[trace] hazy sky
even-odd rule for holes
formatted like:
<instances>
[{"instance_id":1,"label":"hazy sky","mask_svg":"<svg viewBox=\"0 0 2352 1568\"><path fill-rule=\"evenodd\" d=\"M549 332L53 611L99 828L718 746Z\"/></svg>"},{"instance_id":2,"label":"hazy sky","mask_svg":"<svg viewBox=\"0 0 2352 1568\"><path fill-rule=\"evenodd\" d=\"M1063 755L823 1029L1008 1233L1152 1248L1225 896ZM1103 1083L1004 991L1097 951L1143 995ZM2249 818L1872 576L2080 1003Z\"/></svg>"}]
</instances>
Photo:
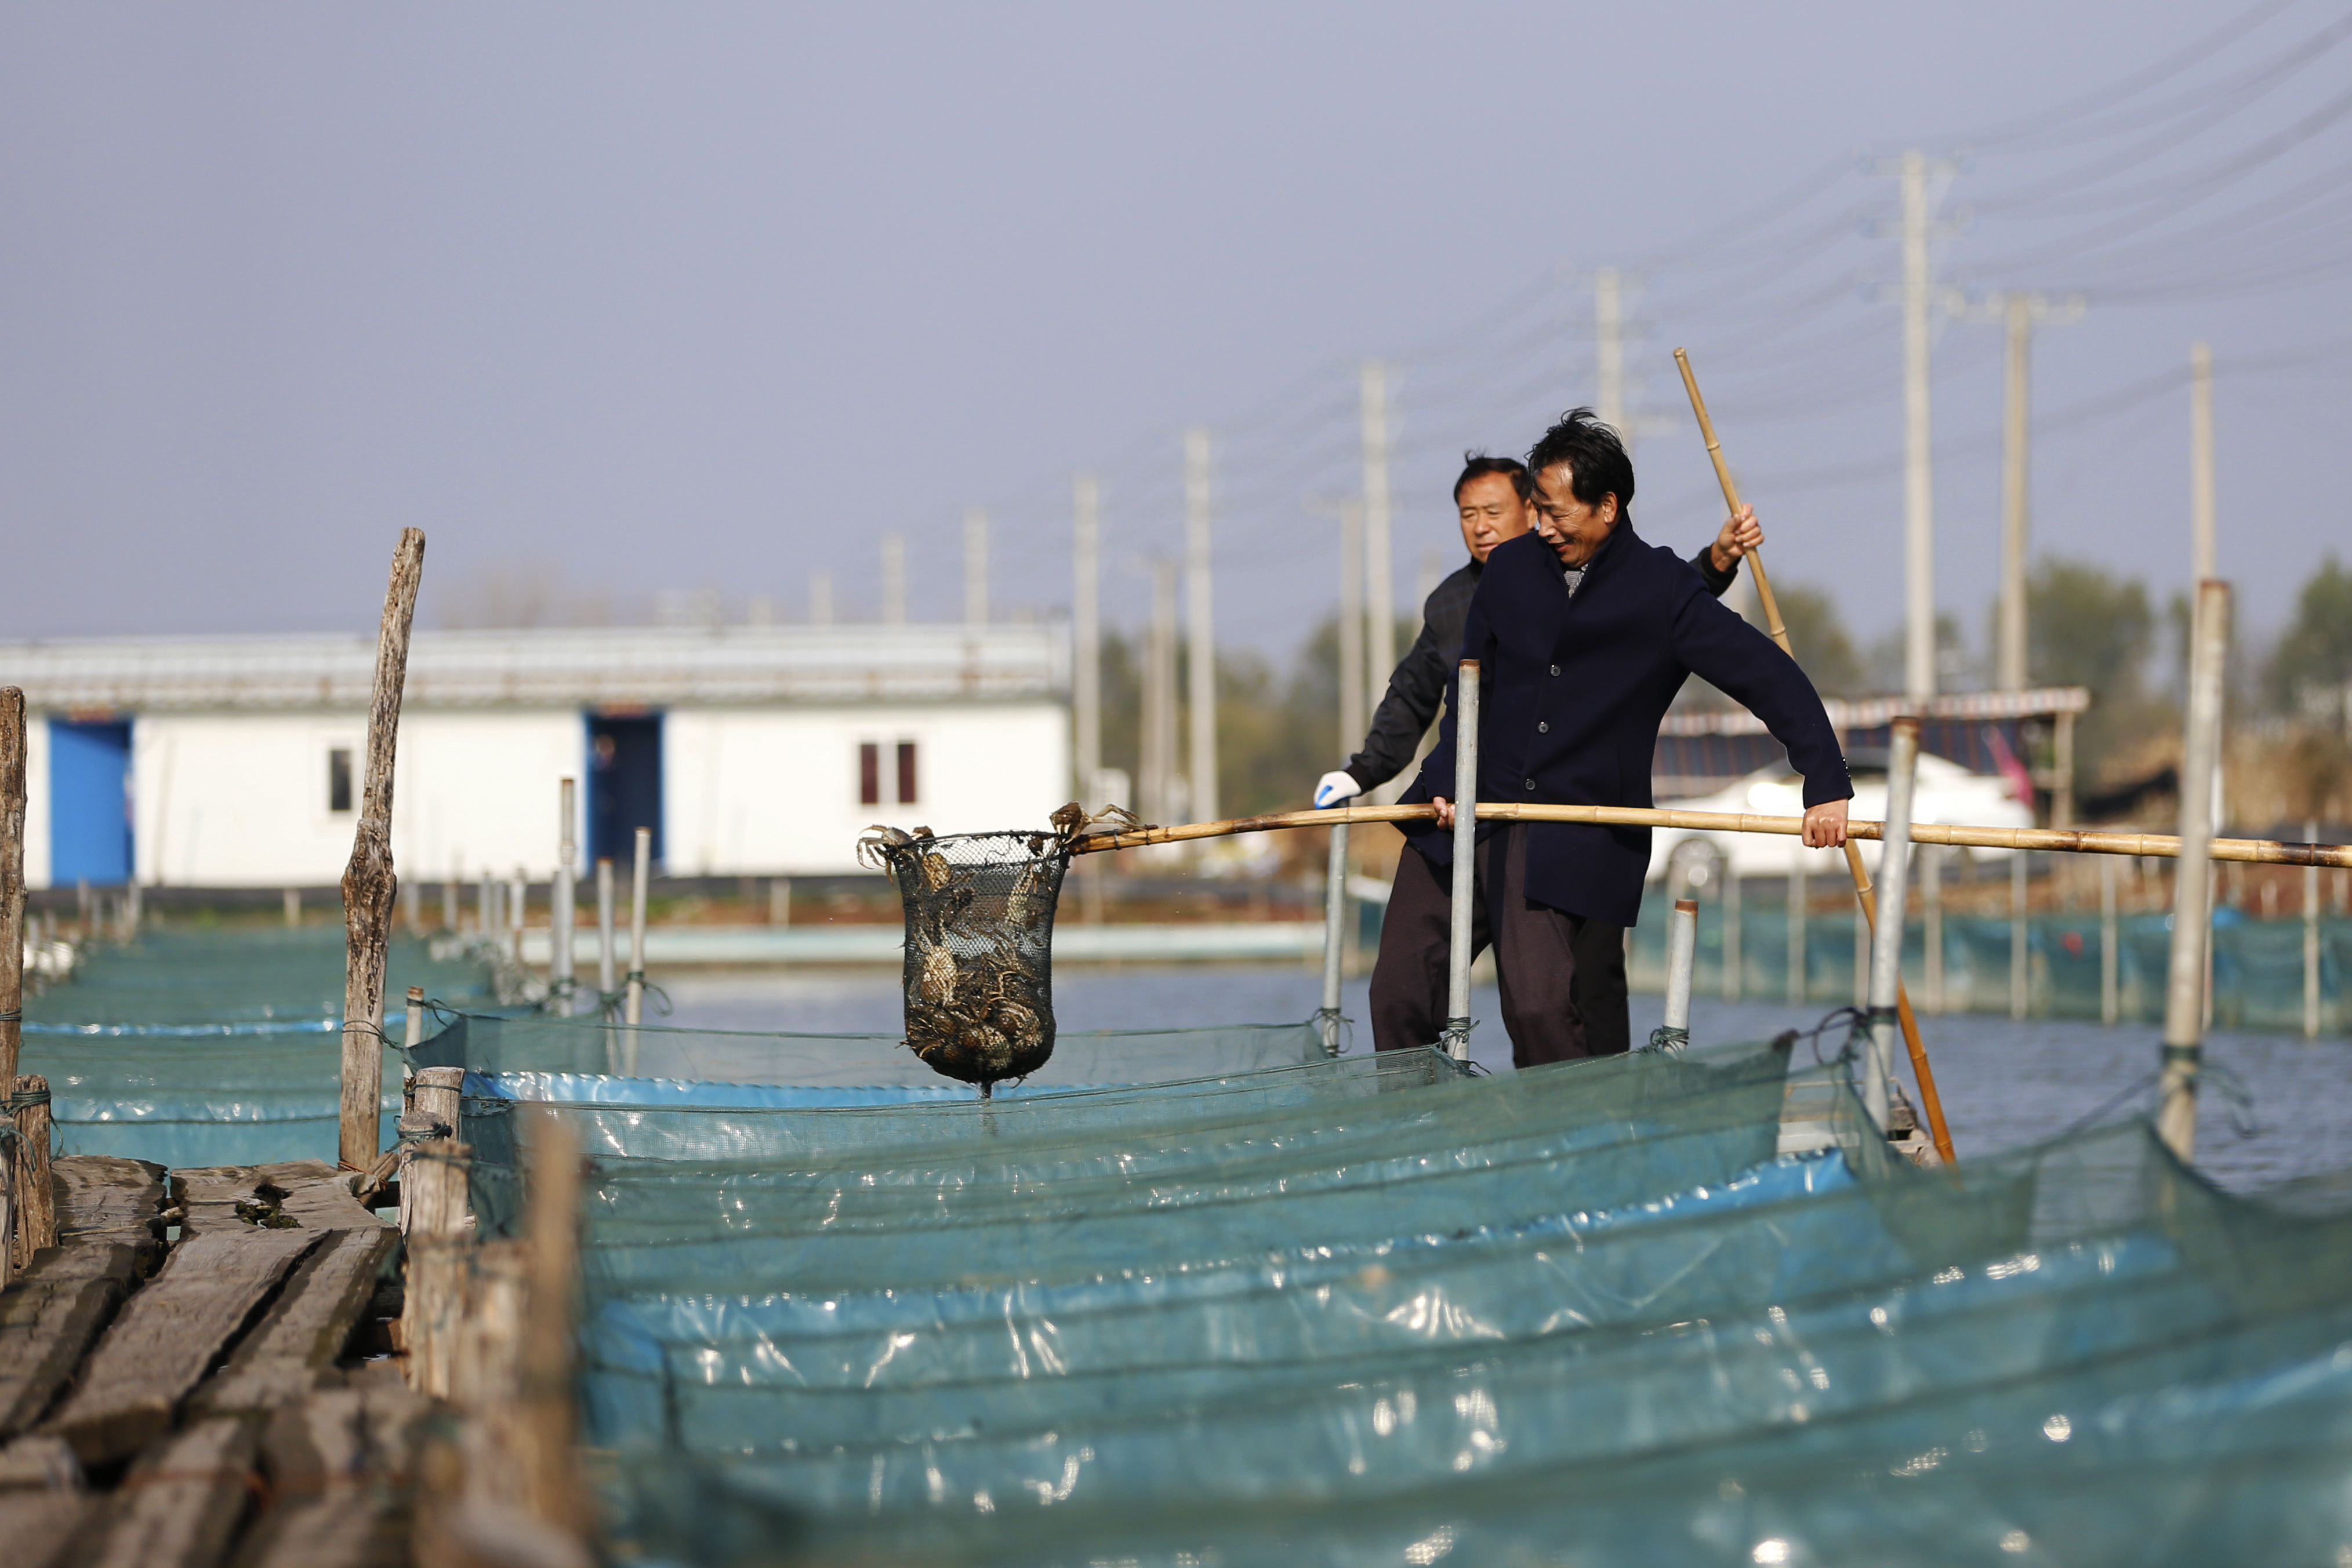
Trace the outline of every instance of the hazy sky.
<instances>
[{"instance_id":1,"label":"hazy sky","mask_svg":"<svg viewBox=\"0 0 2352 1568\"><path fill-rule=\"evenodd\" d=\"M1675 411L1674 344L1696 356L1784 580L1832 585L1858 630L1880 633L1900 615L1900 440L1895 245L1875 231L1895 196L1867 160L1914 144L1955 160L1937 268L1958 289L2085 289L2088 314L2037 339L2036 544L2177 587L2187 576L2187 346L2205 335L2219 358L2222 556L2253 627L2273 626L2324 551L2352 551L2342 503L2352 259L2352 50L2326 5L1971 4L946 6L12 6L0 16L0 637L369 627L397 528L427 530L426 624L488 584L544 581L638 614L656 590L715 588L735 616L755 594L799 618L812 571L833 572L845 613L875 613L879 533L908 536L919 618L957 612L963 510L992 512L998 605L1066 605L1070 473L1103 472L1111 614L1131 624L1143 604L1142 558L1177 548L1181 428L1216 433L1222 635L1284 656L1336 599L1335 530L1303 504L1357 486L1357 364L1395 361L1400 602L1429 551L1457 556L1446 490L1464 446L1523 451L1549 411L1592 397L1591 269L1641 268L1630 354L1646 409ZM1981 641L1997 535L2000 332L1954 319L1937 329L1939 595ZM1650 537L1689 545L1712 530L1719 503L1687 416L1643 434L1635 517Z\"/></svg>"}]
</instances>

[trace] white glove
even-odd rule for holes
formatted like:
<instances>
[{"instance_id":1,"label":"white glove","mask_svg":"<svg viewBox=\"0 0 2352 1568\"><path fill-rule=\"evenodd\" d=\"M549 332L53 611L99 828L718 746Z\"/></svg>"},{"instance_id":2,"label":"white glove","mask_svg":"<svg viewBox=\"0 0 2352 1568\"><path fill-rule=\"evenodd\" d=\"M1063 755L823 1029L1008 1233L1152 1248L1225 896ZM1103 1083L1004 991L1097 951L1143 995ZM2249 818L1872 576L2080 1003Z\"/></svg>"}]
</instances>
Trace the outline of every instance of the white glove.
<instances>
[{"instance_id":1,"label":"white glove","mask_svg":"<svg viewBox=\"0 0 2352 1568\"><path fill-rule=\"evenodd\" d=\"M1358 795L1360 788L1351 775L1344 771L1334 771L1324 775L1318 782L1314 794L1313 805L1319 809L1336 805Z\"/></svg>"}]
</instances>

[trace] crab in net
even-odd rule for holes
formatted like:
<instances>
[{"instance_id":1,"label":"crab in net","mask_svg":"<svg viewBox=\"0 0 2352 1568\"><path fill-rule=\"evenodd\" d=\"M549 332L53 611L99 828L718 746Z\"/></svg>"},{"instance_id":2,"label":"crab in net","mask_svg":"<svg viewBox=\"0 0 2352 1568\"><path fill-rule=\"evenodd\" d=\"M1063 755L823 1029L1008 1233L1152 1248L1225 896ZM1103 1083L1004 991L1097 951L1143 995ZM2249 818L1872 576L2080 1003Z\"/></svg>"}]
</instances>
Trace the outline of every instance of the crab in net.
<instances>
[{"instance_id":1,"label":"crab in net","mask_svg":"<svg viewBox=\"0 0 2352 1568\"><path fill-rule=\"evenodd\" d=\"M1134 824L1123 810L1090 816L1073 803L1054 814L1052 830L937 836L923 826L908 831L877 824L858 843L859 861L887 872L899 889L906 916L905 1019L907 1045L923 1062L944 1076L978 1085L985 1098L996 1082L1027 1076L1050 1059L1055 1037L1051 997L1051 935L1062 876L1076 841L1104 822L1114 831Z\"/></svg>"}]
</instances>

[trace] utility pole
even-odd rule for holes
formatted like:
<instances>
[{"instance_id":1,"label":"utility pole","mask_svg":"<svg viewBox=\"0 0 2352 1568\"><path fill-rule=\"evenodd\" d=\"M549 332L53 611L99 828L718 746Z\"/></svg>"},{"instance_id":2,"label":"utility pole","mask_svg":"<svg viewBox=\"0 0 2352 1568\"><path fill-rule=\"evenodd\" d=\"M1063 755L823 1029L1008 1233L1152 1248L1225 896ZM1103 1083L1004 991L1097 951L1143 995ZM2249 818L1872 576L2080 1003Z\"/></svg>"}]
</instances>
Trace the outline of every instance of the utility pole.
<instances>
[{"instance_id":1,"label":"utility pole","mask_svg":"<svg viewBox=\"0 0 2352 1568\"><path fill-rule=\"evenodd\" d=\"M1151 611L1144 673L1143 707L1139 752L1139 798L1147 821L1166 822L1171 816L1176 742L1175 690L1177 589L1175 563L1162 558L1149 562L1152 588Z\"/></svg>"},{"instance_id":2,"label":"utility pole","mask_svg":"<svg viewBox=\"0 0 2352 1568\"><path fill-rule=\"evenodd\" d=\"M1916 149L1903 155L1901 177L1906 466L1905 502L1906 642L1906 690L1915 702L1932 699L1937 689L1930 390L1929 290L1927 160Z\"/></svg>"},{"instance_id":3,"label":"utility pole","mask_svg":"<svg viewBox=\"0 0 2352 1568\"><path fill-rule=\"evenodd\" d=\"M1097 781L1101 769L1101 690L1099 491L1096 475L1082 472L1074 478L1073 695L1076 797L1088 811L1100 807Z\"/></svg>"},{"instance_id":4,"label":"utility pole","mask_svg":"<svg viewBox=\"0 0 2352 1568\"><path fill-rule=\"evenodd\" d=\"M2216 527L2211 353L2208 343L2200 339L2191 346L2192 426L2191 473L2192 552L2194 581L2200 584L2218 576L2218 549Z\"/></svg>"},{"instance_id":5,"label":"utility pole","mask_svg":"<svg viewBox=\"0 0 2352 1568\"><path fill-rule=\"evenodd\" d=\"M1334 756L1344 762L1366 733L1368 722L1364 647L1365 638L1363 550L1366 509L1360 500L1343 501L1339 509L1341 534L1340 564L1340 608L1338 654L1339 746Z\"/></svg>"},{"instance_id":6,"label":"utility pole","mask_svg":"<svg viewBox=\"0 0 2352 1568\"><path fill-rule=\"evenodd\" d=\"M1613 268L1602 268L1594 274L1594 295L1598 395L1596 410L1601 421L1625 436L1626 417L1622 334L1623 321L1620 273Z\"/></svg>"},{"instance_id":7,"label":"utility pole","mask_svg":"<svg viewBox=\"0 0 2352 1568\"><path fill-rule=\"evenodd\" d=\"M1214 625L1212 584L1211 445L1208 431L1195 426L1185 437L1185 485L1187 531L1188 682L1191 725L1189 811L1194 820L1213 820L1217 815L1217 724Z\"/></svg>"},{"instance_id":8,"label":"utility pole","mask_svg":"<svg viewBox=\"0 0 2352 1568\"><path fill-rule=\"evenodd\" d=\"M1364 534L1366 552L1366 592L1365 689L1382 690L1395 664L1395 613L1391 528L1387 366L1373 360L1362 365L1360 383L1362 431Z\"/></svg>"},{"instance_id":9,"label":"utility pole","mask_svg":"<svg viewBox=\"0 0 2352 1568\"><path fill-rule=\"evenodd\" d=\"M965 620L968 625L982 626L989 621L989 522L985 511L976 509L968 510L963 521Z\"/></svg>"},{"instance_id":10,"label":"utility pole","mask_svg":"<svg viewBox=\"0 0 2352 1568\"><path fill-rule=\"evenodd\" d=\"M2055 303L2041 294L2015 290L1992 294L1970 305L1955 291L1945 295L1952 313L1975 323L2002 325L2005 334L2001 546L1995 654L1996 685L2000 690L2022 690L2029 685L2029 624L2027 583L2030 557L2031 353L2032 331L2038 326L2073 323L2083 316L2085 302L2079 293Z\"/></svg>"},{"instance_id":11,"label":"utility pole","mask_svg":"<svg viewBox=\"0 0 2352 1568\"><path fill-rule=\"evenodd\" d=\"M885 624L896 626L907 624L908 615L906 557L903 535L894 531L883 534L880 541L882 588L882 617Z\"/></svg>"}]
</instances>

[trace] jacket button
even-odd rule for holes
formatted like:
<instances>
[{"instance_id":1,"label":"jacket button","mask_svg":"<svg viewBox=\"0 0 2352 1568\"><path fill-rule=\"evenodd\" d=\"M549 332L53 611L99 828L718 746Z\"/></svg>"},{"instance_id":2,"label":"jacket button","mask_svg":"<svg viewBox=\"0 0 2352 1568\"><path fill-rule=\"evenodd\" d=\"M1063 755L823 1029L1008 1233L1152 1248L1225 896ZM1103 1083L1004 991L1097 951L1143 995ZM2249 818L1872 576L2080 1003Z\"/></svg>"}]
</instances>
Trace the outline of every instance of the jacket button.
<instances>
[{"instance_id":1,"label":"jacket button","mask_svg":"<svg viewBox=\"0 0 2352 1568\"><path fill-rule=\"evenodd\" d=\"M1531 778L1529 778L1525 781L1525 787L1531 792L1537 788L1537 781Z\"/></svg>"},{"instance_id":2,"label":"jacket button","mask_svg":"<svg viewBox=\"0 0 2352 1568\"><path fill-rule=\"evenodd\" d=\"M1549 672L1552 677L1556 678L1559 676L1561 672L1560 667L1556 664L1549 667Z\"/></svg>"},{"instance_id":3,"label":"jacket button","mask_svg":"<svg viewBox=\"0 0 2352 1568\"><path fill-rule=\"evenodd\" d=\"M1549 725L1548 721L1539 721L1538 727L1538 733L1548 733L1549 730Z\"/></svg>"}]
</instances>

